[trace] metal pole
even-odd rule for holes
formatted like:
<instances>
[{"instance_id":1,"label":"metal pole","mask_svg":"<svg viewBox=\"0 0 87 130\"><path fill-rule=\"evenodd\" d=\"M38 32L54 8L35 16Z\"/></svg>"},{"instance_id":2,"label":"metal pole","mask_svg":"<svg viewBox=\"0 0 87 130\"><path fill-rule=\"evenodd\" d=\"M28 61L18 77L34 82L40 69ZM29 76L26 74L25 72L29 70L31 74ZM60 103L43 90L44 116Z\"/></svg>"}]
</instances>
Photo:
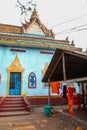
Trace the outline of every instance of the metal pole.
<instances>
[{"instance_id":1,"label":"metal pole","mask_svg":"<svg viewBox=\"0 0 87 130\"><path fill-rule=\"evenodd\" d=\"M48 79L49 86L48 87L48 104L50 107L50 79Z\"/></svg>"},{"instance_id":2,"label":"metal pole","mask_svg":"<svg viewBox=\"0 0 87 130\"><path fill-rule=\"evenodd\" d=\"M82 81L81 86L82 84L82 89L83 101L83 108L85 108L85 94L84 87L84 83Z\"/></svg>"}]
</instances>

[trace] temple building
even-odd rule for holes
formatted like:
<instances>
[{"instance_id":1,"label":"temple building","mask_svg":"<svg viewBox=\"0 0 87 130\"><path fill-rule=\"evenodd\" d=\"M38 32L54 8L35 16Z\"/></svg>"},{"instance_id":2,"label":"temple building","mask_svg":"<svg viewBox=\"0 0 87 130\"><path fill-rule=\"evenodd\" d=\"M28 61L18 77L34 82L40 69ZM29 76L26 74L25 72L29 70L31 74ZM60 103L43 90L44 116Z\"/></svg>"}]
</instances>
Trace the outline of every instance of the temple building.
<instances>
[{"instance_id":1,"label":"temple building","mask_svg":"<svg viewBox=\"0 0 87 130\"><path fill-rule=\"evenodd\" d=\"M42 83L42 78L45 73L48 66L54 53L56 48L62 48L66 49L73 50L81 51L81 48L78 48L73 45L75 44L71 44L69 40L67 38L64 40L59 40L55 39L55 37L53 31L48 29L44 26L39 18L36 8L34 8L29 22L27 21L21 25L22 26L18 26L10 25L0 24L0 97L4 96L13 95L27 95L32 97L43 96L43 97L48 95L48 84L44 83Z\"/></svg>"}]
</instances>

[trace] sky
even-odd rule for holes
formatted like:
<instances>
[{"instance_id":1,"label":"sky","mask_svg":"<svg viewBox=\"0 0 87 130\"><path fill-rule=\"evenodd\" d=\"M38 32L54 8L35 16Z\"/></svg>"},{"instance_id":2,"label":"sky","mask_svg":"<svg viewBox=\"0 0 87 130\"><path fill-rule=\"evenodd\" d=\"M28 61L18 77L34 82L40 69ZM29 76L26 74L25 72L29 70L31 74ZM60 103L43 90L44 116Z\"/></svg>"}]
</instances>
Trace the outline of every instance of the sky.
<instances>
[{"instance_id":1,"label":"sky","mask_svg":"<svg viewBox=\"0 0 87 130\"><path fill-rule=\"evenodd\" d=\"M32 0L33 2L37 4L37 9L39 17L41 21L48 29L52 29L55 35L55 39L61 40L65 40L67 36L71 44L72 40L74 40L75 47L79 47L83 49L84 52L87 48L87 0ZM21 20L22 22L24 17L20 15L20 8L15 5L18 5L17 0L0 0L0 23L4 24L13 25L21 26ZM27 2L32 1L30 0L20 0L21 3L25 5L26 3ZM26 19L28 20L30 17L30 13L29 15Z\"/></svg>"}]
</instances>

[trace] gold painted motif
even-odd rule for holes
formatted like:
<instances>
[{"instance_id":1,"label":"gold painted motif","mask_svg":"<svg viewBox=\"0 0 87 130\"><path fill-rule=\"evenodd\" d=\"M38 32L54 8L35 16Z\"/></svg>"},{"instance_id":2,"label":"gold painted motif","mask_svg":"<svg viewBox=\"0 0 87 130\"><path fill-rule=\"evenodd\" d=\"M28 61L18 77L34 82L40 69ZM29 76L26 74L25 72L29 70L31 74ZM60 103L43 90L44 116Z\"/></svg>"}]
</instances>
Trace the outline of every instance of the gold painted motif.
<instances>
[{"instance_id":1,"label":"gold painted motif","mask_svg":"<svg viewBox=\"0 0 87 130\"><path fill-rule=\"evenodd\" d=\"M42 71L43 76L45 74L48 67L48 63L46 63L45 67Z\"/></svg>"},{"instance_id":2,"label":"gold painted motif","mask_svg":"<svg viewBox=\"0 0 87 130\"><path fill-rule=\"evenodd\" d=\"M12 64L10 66L7 70L10 72L23 72L24 70L24 69L21 64L17 55L16 56L16 57Z\"/></svg>"}]
</instances>

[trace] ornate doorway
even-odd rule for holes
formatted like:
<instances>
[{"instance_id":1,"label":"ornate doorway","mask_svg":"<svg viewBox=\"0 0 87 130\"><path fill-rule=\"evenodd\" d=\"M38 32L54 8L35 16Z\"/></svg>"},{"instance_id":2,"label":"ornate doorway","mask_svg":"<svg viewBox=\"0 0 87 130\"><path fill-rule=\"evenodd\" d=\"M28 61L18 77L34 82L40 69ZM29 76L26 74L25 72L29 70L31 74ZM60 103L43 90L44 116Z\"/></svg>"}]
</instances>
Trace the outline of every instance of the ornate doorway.
<instances>
[{"instance_id":1,"label":"ornate doorway","mask_svg":"<svg viewBox=\"0 0 87 130\"><path fill-rule=\"evenodd\" d=\"M21 95L22 87L22 77L24 70L24 69L21 64L17 55L16 56L14 60L8 69L7 68L8 74L8 85L7 89L8 87L7 94L8 95Z\"/></svg>"}]
</instances>

